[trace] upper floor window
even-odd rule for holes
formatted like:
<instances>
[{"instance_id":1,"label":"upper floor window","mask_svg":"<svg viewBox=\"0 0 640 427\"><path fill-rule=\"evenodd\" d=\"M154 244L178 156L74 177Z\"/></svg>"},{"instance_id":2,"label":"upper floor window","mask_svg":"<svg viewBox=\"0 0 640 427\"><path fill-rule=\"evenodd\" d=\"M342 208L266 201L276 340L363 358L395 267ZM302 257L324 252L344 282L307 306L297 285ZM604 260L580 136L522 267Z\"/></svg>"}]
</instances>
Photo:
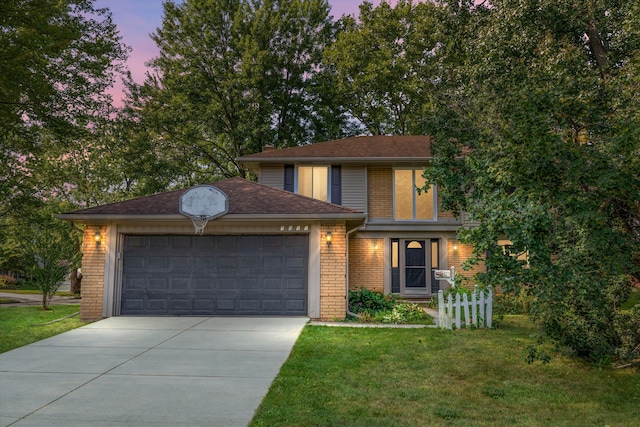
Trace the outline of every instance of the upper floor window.
<instances>
[{"instance_id":1,"label":"upper floor window","mask_svg":"<svg viewBox=\"0 0 640 427\"><path fill-rule=\"evenodd\" d=\"M393 174L394 186L394 214L395 220L404 221L415 221L432 220L436 219L435 207L436 209L435 188L432 185L428 191L421 191L419 195L416 189L424 187L426 182L422 175L422 169L394 169Z\"/></svg>"},{"instance_id":2,"label":"upper floor window","mask_svg":"<svg viewBox=\"0 0 640 427\"><path fill-rule=\"evenodd\" d=\"M329 166L298 166L297 193L309 197L324 201L328 201L329 187Z\"/></svg>"},{"instance_id":3,"label":"upper floor window","mask_svg":"<svg viewBox=\"0 0 640 427\"><path fill-rule=\"evenodd\" d=\"M299 165L295 168L294 165L285 165L284 189L302 195L324 201L329 201L336 204L341 204L341 170L340 166L316 165Z\"/></svg>"}]
</instances>

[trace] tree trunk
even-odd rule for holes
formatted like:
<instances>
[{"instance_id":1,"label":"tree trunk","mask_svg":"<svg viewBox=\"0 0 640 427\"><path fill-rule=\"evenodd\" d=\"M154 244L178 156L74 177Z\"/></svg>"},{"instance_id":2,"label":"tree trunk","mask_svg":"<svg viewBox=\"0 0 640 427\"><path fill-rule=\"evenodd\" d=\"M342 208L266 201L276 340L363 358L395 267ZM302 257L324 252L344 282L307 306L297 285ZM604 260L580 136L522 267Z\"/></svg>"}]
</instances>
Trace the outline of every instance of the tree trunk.
<instances>
[{"instance_id":1,"label":"tree trunk","mask_svg":"<svg viewBox=\"0 0 640 427\"><path fill-rule=\"evenodd\" d=\"M75 269L71 272L70 277L70 292L75 294L79 294L81 291L81 277L79 277L77 273L78 269Z\"/></svg>"},{"instance_id":2,"label":"tree trunk","mask_svg":"<svg viewBox=\"0 0 640 427\"><path fill-rule=\"evenodd\" d=\"M608 73L608 62L607 53L606 49L599 32L592 22L588 27L586 31L589 42L590 49L600 71L602 77L605 78Z\"/></svg>"}]
</instances>

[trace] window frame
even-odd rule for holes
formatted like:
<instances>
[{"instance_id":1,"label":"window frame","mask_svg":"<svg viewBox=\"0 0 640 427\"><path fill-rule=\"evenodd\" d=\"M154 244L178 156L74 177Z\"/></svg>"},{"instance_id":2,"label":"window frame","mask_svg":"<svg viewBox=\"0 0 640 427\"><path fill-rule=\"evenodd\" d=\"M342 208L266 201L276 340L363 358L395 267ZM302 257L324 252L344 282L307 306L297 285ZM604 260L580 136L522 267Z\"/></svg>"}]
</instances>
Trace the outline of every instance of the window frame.
<instances>
[{"instance_id":1,"label":"window frame","mask_svg":"<svg viewBox=\"0 0 640 427\"><path fill-rule=\"evenodd\" d=\"M399 222L409 222L413 223L418 222L433 222L438 220L437 189L435 185L431 185L433 213L433 218L429 219L422 219L416 218L417 214L417 199L419 196L416 190L416 172L420 178L422 175L423 167L398 167L392 169L392 182L393 204L392 208L394 221ZM412 171L412 184L413 188L412 195L412 218L410 219L405 218L399 219L397 217L397 206L396 183L396 172L401 170L408 170Z\"/></svg>"},{"instance_id":2,"label":"window frame","mask_svg":"<svg viewBox=\"0 0 640 427\"><path fill-rule=\"evenodd\" d=\"M324 165L320 164L316 165L301 164L299 165L295 165L294 184L294 193L297 194L312 198L316 200L324 201L330 203L331 203L332 197L331 184L332 186L332 169L331 165ZM299 168L311 168L311 176L314 177L313 168L326 168L327 172L327 179L325 183L326 187L326 191L327 199L323 200L313 196L313 179L312 177L312 195L310 196L299 193Z\"/></svg>"}]
</instances>

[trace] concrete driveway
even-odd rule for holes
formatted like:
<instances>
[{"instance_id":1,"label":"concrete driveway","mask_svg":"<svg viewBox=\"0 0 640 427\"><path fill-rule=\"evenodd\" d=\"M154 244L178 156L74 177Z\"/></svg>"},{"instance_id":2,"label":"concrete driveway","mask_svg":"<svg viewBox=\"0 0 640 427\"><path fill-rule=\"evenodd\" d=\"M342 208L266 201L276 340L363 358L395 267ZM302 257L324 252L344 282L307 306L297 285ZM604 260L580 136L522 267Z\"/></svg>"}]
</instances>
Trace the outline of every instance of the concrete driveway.
<instances>
[{"instance_id":1,"label":"concrete driveway","mask_svg":"<svg viewBox=\"0 0 640 427\"><path fill-rule=\"evenodd\" d=\"M247 426L308 319L289 317L112 317L0 355L0 426L110 426Z\"/></svg>"}]
</instances>

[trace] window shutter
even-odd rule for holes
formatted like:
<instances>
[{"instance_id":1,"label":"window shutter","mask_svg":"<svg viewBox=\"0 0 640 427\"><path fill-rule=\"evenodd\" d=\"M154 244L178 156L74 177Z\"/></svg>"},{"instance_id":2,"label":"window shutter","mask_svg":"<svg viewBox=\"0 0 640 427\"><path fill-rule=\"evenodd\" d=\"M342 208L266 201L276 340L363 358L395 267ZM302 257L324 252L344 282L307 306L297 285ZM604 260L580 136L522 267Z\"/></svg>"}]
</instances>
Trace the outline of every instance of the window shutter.
<instances>
[{"instance_id":1,"label":"window shutter","mask_svg":"<svg viewBox=\"0 0 640 427\"><path fill-rule=\"evenodd\" d=\"M341 170L341 166L331 166L331 203L342 205L342 199Z\"/></svg>"},{"instance_id":2,"label":"window shutter","mask_svg":"<svg viewBox=\"0 0 640 427\"><path fill-rule=\"evenodd\" d=\"M294 165L284 165L284 189L285 191L294 192Z\"/></svg>"}]
</instances>

